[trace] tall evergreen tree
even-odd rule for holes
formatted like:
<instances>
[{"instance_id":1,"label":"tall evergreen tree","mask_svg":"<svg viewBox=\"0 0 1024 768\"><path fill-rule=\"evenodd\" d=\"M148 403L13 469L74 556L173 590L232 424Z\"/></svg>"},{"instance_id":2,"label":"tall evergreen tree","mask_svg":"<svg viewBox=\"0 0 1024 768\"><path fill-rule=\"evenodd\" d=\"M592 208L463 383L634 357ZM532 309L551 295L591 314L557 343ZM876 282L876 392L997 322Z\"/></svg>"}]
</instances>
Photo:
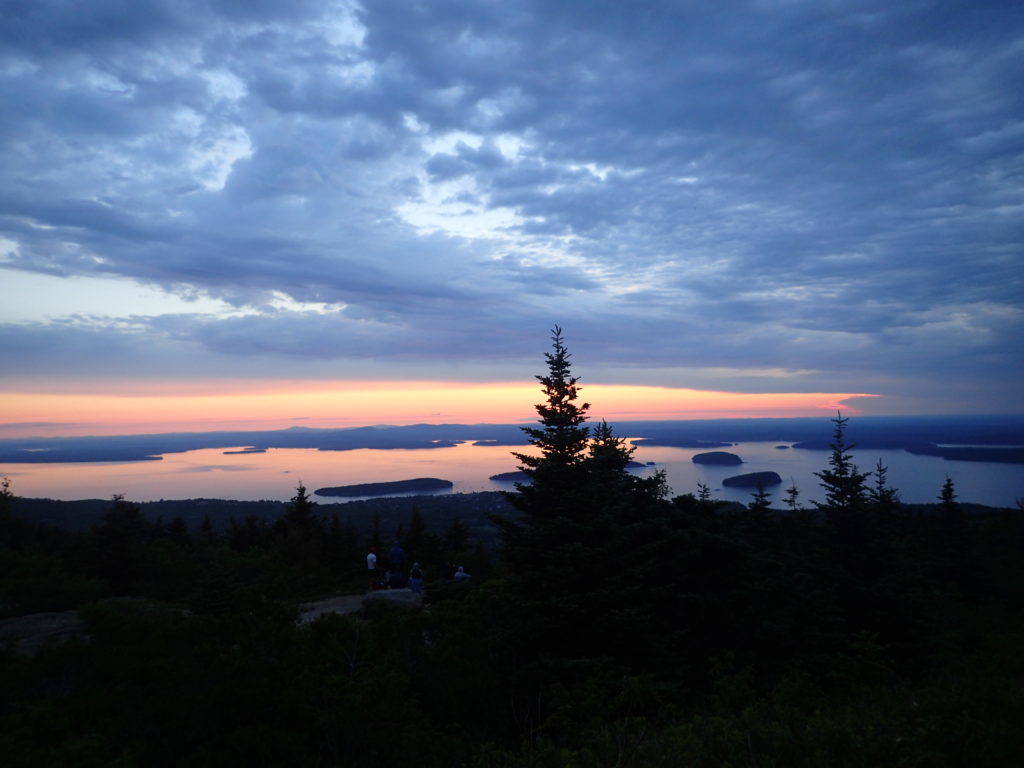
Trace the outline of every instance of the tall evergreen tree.
<instances>
[{"instance_id":1,"label":"tall evergreen tree","mask_svg":"<svg viewBox=\"0 0 1024 768\"><path fill-rule=\"evenodd\" d=\"M628 471L632 450L604 421L591 432L585 424L588 404L577 405L579 381L571 372L568 353L558 327L553 330L553 351L545 355L548 375L538 376L546 401L536 406L541 426L524 428L540 455L515 454L532 484L517 484L517 492L506 494L511 504L523 512L521 519L494 518L502 531L503 555L513 574L514 591L523 599L523 619L544 629L528 642L560 658L622 654L625 647L636 644L636 632L644 632L635 616L631 623L620 617L635 613L637 596L654 561L647 551L663 540L659 517L669 506L663 502L667 490L662 472L648 478L638 478ZM619 567L628 561L634 565L629 570Z\"/></svg>"},{"instance_id":2,"label":"tall evergreen tree","mask_svg":"<svg viewBox=\"0 0 1024 768\"><path fill-rule=\"evenodd\" d=\"M580 389L578 378L572 375L569 352L564 344L561 327L552 328L552 351L544 354L548 370L546 375L534 377L541 383L545 401L535 405L541 427L523 427L530 444L539 449L539 455L514 452L522 470L530 480L530 484L516 483L518 493L507 495L512 504L532 516L551 517L570 512L574 501L573 496L582 486L586 478L585 461L590 433L586 425L589 403L577 403ZM602 460L607 465L612 452L604 452Z\"/></svg>"},{"instance_id":3,"label":"tall evergreen tree","mask_svg":"<svg viewBox=\"0 0 1024 768\"><path fill-rule=\"evenodd\" d=\"M838 414L833 421L835 426L828 469L814 473L821 481L820 485L825 490L825 503L813 502L817 508L823 510L831 517L836 519L847 518L852 514L863 510L867 497L866 481L872 473L861 473L853 460L851 451L855 446L846 444L845 431L848 419Z\"/></svg>"},{"instance_id":4,"label":"tall evergreen tree","mask_svg":"<svg viewBox=\"0 0 1024 768\"><path fill-rule=\"evenodd\" d=\"M784 502L791 512L795 512L798 510L799 506L798 498L800 493L795 481L791 477L791 483L790 487L786 489L785 493Z\"/></svg>"},{"instance_id":5,"label":"tall evergreen tree","mask_svg":"<svg viewBox=\"0 0 1024 768\"><path fill-rule=\"evenodd\" d=\"M959 505L956 500L957 498L954 481L947 474L938 499L940 500L943 513L948 516L957 514L959 510Z\"/></svg>"},{"instance_id":6,"label":"tall evergreen tree","mask_svg":"<svg viewBox=\"0 0 1024 768\"><path fill-rule=\"evenodd\" d=\"M884 513L890 513L896 510L900 503L898 489L889 486L887 478L888 469L879 457L874 473L875 483L868 491L868 498L877 511Z\"/></svg>"},{"instance_id":7,"label":"tall evergreen tree","mask_svg":"<svg viewBox=\"0 0 1024 768\"><path fill-rule=\"evenodd\" d=\"M767 512L770 510L771 496L766 490L763 484L759 483L755 491L752 495L752 500L748 505L749 510L755 512Z\"/></svg>"},{"instance_id":8,"label":"tall evergreen tree","mask_svg":"<svg viewBox=\"0 0 1024 768\"><path fill-rule=\"evenodd\" d=\"M300 480L296 488L296 494L289 500L283 520L289 530L300 532L305 535L310 535L322 526L315 514L316 502L312 501L307 493L307 489Z\"/></svg>"}]
</instances>

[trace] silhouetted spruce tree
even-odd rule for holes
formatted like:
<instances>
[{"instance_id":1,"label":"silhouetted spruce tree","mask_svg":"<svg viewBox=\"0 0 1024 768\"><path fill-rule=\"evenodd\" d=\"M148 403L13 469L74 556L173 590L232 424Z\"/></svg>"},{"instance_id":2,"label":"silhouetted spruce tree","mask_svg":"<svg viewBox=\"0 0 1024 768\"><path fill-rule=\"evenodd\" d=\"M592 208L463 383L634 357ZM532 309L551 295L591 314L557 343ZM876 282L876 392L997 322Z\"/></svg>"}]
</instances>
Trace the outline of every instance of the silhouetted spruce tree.
<instances>
[{"instance_id":1,"label":"silhouetted spruce tree","mask_svg":"<svg viewBox=\"0 0 1024 768\"><path fill-rule=\"evenodd\" d=\"M589 481L587 464L590 430L586 425L589 403L579 403L579 379L572 375L569 352L564 344L561 327L552 328L552 351L544 354L548 374L534 377L541 383L545 401L535 405L540 427L522 427L539 455L513 452L530 483L516 483L516 491L504 494L511 504L523 512L523 520L495 519L502 531L505 557L512 569L521 573L557 568L564 559L554 553L555 548L596 534L593 524L585 531L579 525L589 513L585 497ZM614 474L626 465L606 440L606 450L600 448L592 467ZM565 573L545 573L548 578L564 578Z\"/></svg>"},{"instance_id":2,"label":"silhouetted spruce tree","mask_svg":"<svg viewBox=\"0 0 1024 768\"><path fill-rule=\"evenodd\" d=\"M447 555L452 556L465 552L468 546L469 536L469 530L465 523L459 519L454 519L447 527L443 535L443 544Z\"/></svg>"},{"instance_id":3,"label":"silhouetted spruce tree","mask_svg":"<svg viewBox=\"0 0 1024 768\"><path fill-rule=\"evenodd\" d=\"M146 564L144 548L152 534L152 526L147 522L136 504L126 501L123 494L114 494L111 508L105 513L100 524L93 531L93 539L97 547L97 573L107 580L114 594L126 594L134 588L142 575Z\"/></svg>"},{"instance_id":4,"label":"silhouetted spruce tree","mask_svg":"<svg viewBox=\"0 0 1024 768\"><path fill-rule=\"evenodd\" d=\"M551 517L572 512L573 496L584 483L586 471L583 465L588 446L589 429L585 424L590 403L577 403L579 392L578 379L571 374L570 355L563 342L561 327L556 326L552 331L553 352L545 353L548 375L536 376L546 400L535 406L541 427L523 427L531 444L539 449L540 455L513 452L520 463L520 468L530 479L530 484L516 483L517 493L507 495L512 504L533 517Z\"/></svg>"},{"instance_id":5,"label":"silhouetted spruce tree","mask_svg":"<svg viewBox=\"0 0 1024 768\"><path fill-rule=\"evenodd\" d=\"M900 505L898 490L888 484L887 475L888 469L879 458L874 473L875 483L867 492L868 498L876 510L884 514L894 512Z\"/></svg>"},{"instance_id":6,"label":"silhouetted spruce tree","mask_svg":"<svg viewBox=\"0 0 1024 768\"><path fill-rule=\"evenodd\" d=\"M503 553L520 596L526 601L526 620L541 622L548 630L531 642L557 657L619 655L630 642L635 653L637 632L642 634L631 599L644 584L642 570L652 562L644 550L660 540L653 525L664 508L665 485L662 473L641 480L627 472L632 452L605 422L595 428L592 441L586 422L589 404L578 404L579 380L573 376L560 328L553 328L553 351L545 355L548 375L538 376L546 402L536 405L540 426L523 428L540 455L515 454L532 484L517 484L517 492L505 494L512 505L523 512L521 519L494 518L502 532ZM622 569L622 562L636 562L637 568ZM622 612L631 612L632 621L622 620Z\"/></svg>"},{"instance_id":7,"label":"silhouetted spruce tree","mask_svg":"<svg viewBox=\"0 0 1024 768\"><path fill-rule=\"evenodd\" d=\"M771 495L765 489L764 485L759 483L755 491L752 495L752 500L748 505L748 509L753 512L766 512L770 510Z\"/></svg>"},{"instance_id":8,"label":"silhouetted spruce tree","mask_svg":"<svg viewBox=\"0 0 1024 768\"><path fill-rule=\"evenodd\" d=\"M799 504L798 500L799 494L799 490L794 480L791 477L791 486L785 490L784 502L791 512L796 512L799 508Z\"/></svg>"},{"instance_id":9,"label":"silhouetted spruce tree","mask_svg":"<svg viewBox=\"0 0 1024 768\"><path fill-rule=\"evenodd\" d=\"M872 474L859 472L850 452L854 446L845 444L845 428L849 420L838 414L833 421L835 426L829 461L829 469L814 473L821 481L820 485L825 491L825 503L813 502L817 508L825 511L828 516L834 520L842 519L863 510L867 497L866 479Z\"/></svg>"},{"instance_id":10,"label":"silhouetted spruce tree","mask_svg":"<svg viewBox=\"0 0 1024 768\"><path fill-rule=\"evenodd\" d=\"M954 481L947 474L938 498L941 503L941 508L943 515L949 517L956 516L959 512L959 505L956 500L957 498Z\"/></svg>"},{"instance_id":11,"label":"silhouetted spruce tree","mask_svg":"<svg viewBox=\"0 0 1024 768\"><path fill-rule=\"evenodd\" d=\"M971 532L966 513L957 499L954 481L947 475L938 498L940 502L940 523L941 527L940 544L940 558L943 568L947 575L964 584L968 573Z\"/></svg>"},{"instance_id":12,"label":"silhouetted spruce tree","mask_svg":"<svg viewBox=\"0 0 1024 768\"><path fill-rule=\"evenodd\" d=\"M167 532L169 539L177 544L184 545L190 543L190 538L187 524L180 514L173 517L167 528Z\"/></svg>"},{"instance_id":13,"label":"silhouetted spruce tree","mask_svg":"<svg viewBox=\"0 0 1024 768\"><path fill-rule=\"evenodd\" d=\"M283 519L289 530L300 532L305 535L311 535L323 526L315 514L316 502L311 500L303 483L300 481L296 489L296 494L290 499Z\"/></svg>"}]
</instances>

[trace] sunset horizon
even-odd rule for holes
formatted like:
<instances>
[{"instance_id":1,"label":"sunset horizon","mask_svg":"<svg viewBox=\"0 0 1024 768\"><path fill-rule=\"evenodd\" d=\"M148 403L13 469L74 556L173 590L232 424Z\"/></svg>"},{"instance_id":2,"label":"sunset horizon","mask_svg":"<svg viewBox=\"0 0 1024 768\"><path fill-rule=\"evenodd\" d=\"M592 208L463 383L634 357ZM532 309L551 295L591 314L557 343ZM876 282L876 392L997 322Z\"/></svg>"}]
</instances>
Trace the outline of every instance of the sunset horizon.
<instances>
[{"instance_id":1,"label":"sunset horizon","mask_svg":"<svg viewBox=\"0 0 1024 768\"><path fill-rule=\"evenodd\" d=\"M107 394L8 393L5 400L22 418L17 422L0 423L0 438L96 436L205 431L282 429L294 426L328 429L383 425L462 423L525 424L536 420L537 384L510 382L471 383L435 381L327 383L323 382L252 383L246 389L235 383L222 387L208 386L203 393ZM838 410L848 415L861 415L861 408L847 401L878 397L859 393L737 393L650 386L586 384L581 387L581 398L591 403L591 417L610 421L665 421L734 418L833 417Z\"/></svg>"}]
</instances>

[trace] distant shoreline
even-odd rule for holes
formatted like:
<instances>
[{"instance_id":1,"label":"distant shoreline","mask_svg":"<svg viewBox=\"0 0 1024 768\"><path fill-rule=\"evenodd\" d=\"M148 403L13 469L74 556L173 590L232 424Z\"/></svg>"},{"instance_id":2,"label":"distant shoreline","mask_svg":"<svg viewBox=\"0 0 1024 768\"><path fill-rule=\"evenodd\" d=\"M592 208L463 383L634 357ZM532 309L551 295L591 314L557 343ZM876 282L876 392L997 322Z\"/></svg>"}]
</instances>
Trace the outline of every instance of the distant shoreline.
<instances>
[{"instance_id":1,"label":"distant shoreline","mask_svg":"<svg viewBox=\"0 0 1024 768\"><path fill-rule=\"evenodd\" d=\"M529 443L519 424L433 425L421 424L408 426L323 429L300 427L266 431L228 431L135 435L40 438L0 438L0 464L160 461L161 455L212 448L241 453L259 453L274 448L303 448L327 451L413 449L439 449L467 443L515 447ZM847 425L847 442L858 449L900 449L948 460L1024 464L1024 415L987 416L851 417ZM792 443L794 448L828 451L833 426L829 417L786 419L728 419L675 421L619 422L612 425L618 434L635 440L638 445L695 448L725 447L740 442Z\"/></svg>"}]
</instances>

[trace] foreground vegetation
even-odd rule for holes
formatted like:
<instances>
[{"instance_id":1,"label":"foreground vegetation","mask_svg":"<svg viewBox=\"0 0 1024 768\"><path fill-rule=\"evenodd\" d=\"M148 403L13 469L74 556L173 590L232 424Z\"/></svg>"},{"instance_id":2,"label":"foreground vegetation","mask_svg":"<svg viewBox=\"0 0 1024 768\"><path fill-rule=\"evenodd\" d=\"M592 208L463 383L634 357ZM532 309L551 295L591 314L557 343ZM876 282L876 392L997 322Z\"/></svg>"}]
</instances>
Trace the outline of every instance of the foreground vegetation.
<instances>
[{"instance_id":1,"label":"foreground vegetation","mask_svg":"<svg viewBox=\"0 0 1024 768\"><path fill-rule=\"evenodd\" d=\"M85 631L28 655L11 645L0 656L0 751L7 765L155 765L680 766L1001 766L1024 763L1017 730L1024 717L1024 523L1019 509L967 517L950 480L930 514L903 506L880 466L866 474L851 463L841 418L836 419L830 463L819 475L827 501L806 511L792 488L784 510L772 510L759 492L746 510L718 504L706 489L669 500L661 477L639 479L626 471L631 452L605 423L591 428L558 330L542 382L539 425L527 431L541 456L518 456L532 482L508 496L514 511L497 515L501 547L477 540L459 519L436 530L419 510L397 525L357 528L348 521L322 518L301 487L279 521L241 520L225 528L148 521L125 499L115 499L100 526L76 533L35 525L10 513L6 487L0 517L0 608L5 616L78 608ZM302 600L366 589L365 548L384 553L396 537L427 568L427 609L296 621ZM439 577L446 562L463 564L474 579L461 585Z\"/></svg>"}]
</instances>

